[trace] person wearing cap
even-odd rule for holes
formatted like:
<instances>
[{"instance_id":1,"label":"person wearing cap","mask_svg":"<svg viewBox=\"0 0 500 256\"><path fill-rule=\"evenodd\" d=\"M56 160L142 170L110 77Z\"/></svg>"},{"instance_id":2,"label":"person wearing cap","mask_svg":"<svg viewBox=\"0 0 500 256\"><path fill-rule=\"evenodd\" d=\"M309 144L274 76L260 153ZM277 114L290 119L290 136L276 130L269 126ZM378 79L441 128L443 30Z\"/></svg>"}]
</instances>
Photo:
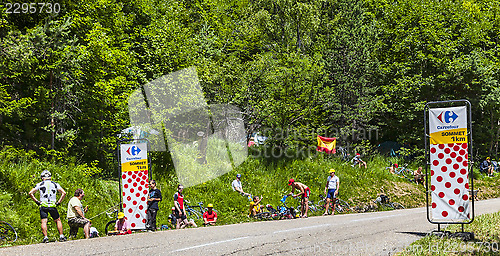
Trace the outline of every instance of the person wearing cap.
<instances>
[{"instance_id":1,"label":"person wearing cap","mask_svg":"<svg viewBox=\"0 0 500 256\"><path fill-rule=\"evenodd\" d=\"M358 165L358 166L360 169L362 164L365 168L366 170L367 166L366 162L365 162L361 159L361 155L358 153L356 153L356 155L352 160L353 164L350 166L355 167L353 166Z\"/></svg>"},{"instance_id":2,"label":"person wearing cap","mask_svg":"<svg viewBox=\"0 0 500 256\"><path fill-rule=\"evenodd\" d=\"M90 238L90 219L85 218L85 214L88 210L88 204L84 209L81 201L85 195L84 190L80 188L75 190L74 197L71 198L68 204L67 214L68 224L70 227L70 237L76 237L78 232L79 228L83 228L86 239Z\"/></svg>"},{"instance_id":3,"label":"person wearing cap","mask_svg":"<svg viewBox=\"0 0 500 256\"><path fill-rule=\"evenodd\" d=\"M47 229L48 215L50 215L56 224L60 236L59 241L63 242L67 240L63 233L63 226L61 221L60 216L56 207L61 204L62 200L65 198L66 194L65 190L57 183L51 180L51 174L48 170L44 170L40 176L42 181L29 191L29 195L34 202L40 207L39 209L41 221L41 225L42 233L44 237L42 241L44 243L48 243L49 241L47 234ZM34 195L35 191L39 191L40 195L39 201ZM61 197L57 201L57 192L61 192Z\"/></svg>"},{"instance_id":4,"label":"person wearing cap","mask_svg":"<svg viewBox=\"0 0 500 256\"><path fill-rule=\"evenodd\" d=\"M115 231L114 229L113 233L119 235L131 234L130 225L127 220L126 221L125 215L123 212L119 212L117 218L117 220L115 226Z\"/></svg>"},{"instance_id":5,"label":"person wearing cap","mask_svg":"<svg viewBox=\"0 0 500 256\"><path fill-rule=\"evenodd\" d=\"M184 196L182 193L184 186L180 184L178 186L178 190L174 195L174 202L175 212L177 220L177 223L176 228L178 229L182 227L180 226L187 226L188 224L187 218L184 205Z\"/></svg>"},{"instance_id":6,"label":"person wearing cap","mask_svg":"<svg viewBox=\"0 0 500 256\"><path fill-rule=\"evenodd\" d=\"M395 174L396 169L397 171L398 165L399 164L395 163L393 164L389 167L387 167L385 168L390 170L388 171L393 174Z\"/></svg>"},{"instance_id":7,"label":"person wearing cap","mask_svg":"<svg viewBox=\"0 0 500 256\"><path fill-rule=\"evenodd\" d=\"M486 160L481 163L479 167L481 172L486 173L487 173L488 176L493 176L493 166L491 162L490 157L487 157Z\"/></svg>"},{"instance_id":8,"label":"person wearing cap","mask_svg":"<svg viewBox=\"0 0 500 256\"><path fill-rule=\"evenodd\" d=\"M147 230L156 231L156 221L157 211L159 210L158 203L158 202L162 201L162 197L161 192L156 186L156 181L154 180L150 180L149 185L150 191L149 191L147 203L148 203L147 214L147 221L146 228Z\"/></svg>"},{"instance_id":9,"label":"person wearing cap","mask_svg":"<svg viewBox=\"0 0 500 256\"><path fill-rule=\"evenodd\" d=\"M203 214L204 225L206 226L209 225L216 225L217 219L217 214L214 210L213 212L213 204L209 203L207 207L207 211L204 213Z\"/></svg>"},{"instance_id":10,"label":"person wearing cap","mask_svg":"<svg viewBox=\"0 0 500 256\"><path fill-rule=\"evenodd\" d=\"M232 185L231 183L233 191L236 191L242 195L246 197L252 196L250 194L243 191L242 187L241 178L241 174L237 174L235 180L233 180Z\"/></svg>"},{"instance_id":11,"label":"person wearing cap","mask_svg":"<svg viewBox=\"0 0 500 256\"><path fill-rule=\"evenodd\" d=\"M322 215L327 215L330 204L330 201L332 201L332 214L334 214L335 210L335 208L336 198L338 194L340 181L339 180L338 176L335 175L335 169L330 169L329 174L330 172L330 174L327 179L324 192L327 196L325 208L325 213Z\"/></svg>"},{"instance_id":12,"label":"person wearing cap","mask_svg":"<svg viewBox=\"0 0 500 256\"><path fill-rule=\"evenodd\" d=\"M292 178L288 180L288 185L292 187L292 191L287 195L291 195L295 198L296 197L301 196L301 218L307 218L308 210L308 199L310 195L310 191L309 187L302 183L296 181ZM296 189L300 191L297 195L293 195L293 194L295 190Z\"/></svg>"}]
</instances>

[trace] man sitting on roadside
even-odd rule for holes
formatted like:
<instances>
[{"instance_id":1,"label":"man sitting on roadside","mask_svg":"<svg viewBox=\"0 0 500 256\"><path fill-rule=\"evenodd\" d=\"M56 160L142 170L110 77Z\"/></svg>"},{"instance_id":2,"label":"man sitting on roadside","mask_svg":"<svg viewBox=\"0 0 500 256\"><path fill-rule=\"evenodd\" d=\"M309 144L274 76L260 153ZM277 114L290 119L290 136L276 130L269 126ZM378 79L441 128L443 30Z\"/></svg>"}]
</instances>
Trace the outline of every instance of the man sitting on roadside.
<instances>
[{"instance_id":1,"label":"man sitting on roadside","mask_svg":"<svg viewBox=\"0 0 500 256\"><path fill-rule=\"evenodd\" d=\"M213 204L208 204L207 208L209 209L204 213L203 214L204 225L206 226L209 225L216 225L217 219L217 214L214 210L213 212Z\"/></svg>"},{"instance_id":2,"label":"man sitting on roadside","mask_svg":"<svg viewBox=\"0 0 500 256\"><path fill-rule=\"evenodd\" d=\"M493 176L493 166L491 162L490 157L487 157L486 160L481 163L479 167L481 172L486 173L489 177Z\"/></svg>"},{"instance_id":3,"label":"man sitting on roadside","mask_svg":"<svg viewBox=\"0 0 500 256\"><path fill-rule=\"evenodd\" d=\"M352 165L353 168L357 164L360 169L362 164L365 168L366 170L367 166L366 162L364 162L361 158L361 156L358 152L355 157L352 160L353 164Z\"/></svg>"},{"instance_id":4,"label":"man sitting on roadside","mask_svg":"<svg viewBox=\"0 0 500 256\"><path fill-rule=\"evenodd\" d=\"M262 205L261 207L260 203L262 199L257 196L255 196L254 195L252 203L251 201L250 204L249 211L250 209L249 217L252 217L259 213L261 213L262 209Z\"/></svg>"},{"instance_id":5,"label":"man sitting on roadside","mask_svg":"<svg viewBox=\"0 0 500 256\"><path fill-rule=\"evenodd\" d=\"M235 181L234 179L231 185L234 192L235 191L241 194L242 196L249 197L249 200L251 200L251 196L250 194L243 191L241 181L241 174L238 174L237 173Z\"/></svg>"},{"instance_id":6,"label":"man sitting on roadside","mask_svg":"<svg viewBox=\"0 0 500 256\"><path fill-rule=\"evenodd\" d=\"M418 167L418 169L414 171L414 179L416 183L421 184L423 185L424 183L424 174L422 172L422 167Z\"/></svg>"}]
</instances>

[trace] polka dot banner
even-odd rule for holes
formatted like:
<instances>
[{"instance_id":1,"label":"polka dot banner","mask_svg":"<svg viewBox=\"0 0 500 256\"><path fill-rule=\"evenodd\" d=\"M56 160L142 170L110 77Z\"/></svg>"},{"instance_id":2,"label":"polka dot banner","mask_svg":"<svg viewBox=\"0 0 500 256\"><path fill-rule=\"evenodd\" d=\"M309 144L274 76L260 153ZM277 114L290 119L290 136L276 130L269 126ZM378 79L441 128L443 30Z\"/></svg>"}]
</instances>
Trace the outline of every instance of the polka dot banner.
<instances>
[{"instance_id":1,"label":"polka dot banner","mask_svg":"<svg viewBox=\"0 0 500 256\"><path fill-rule=\"evenodd\" d=\"M433 221L460 221L469 220L469 203L468 172L468 162L467 143L450 143L446 144L430 144L431 182L431 189L432 193L431 200L431 217Z\"/></svg>"},{"instance_id":2,"label":"polka dot banner","mask_svg":"<svg viewBox=\"0 0 500 256\"><path fill-rule=\"evenodd\" d=\"M149 184L148 178L147 171L131 171L127 172L123 172L122 179L123 203L123 210L127 219L131 225L135 229L145 229L145 223L144 221L146 218L147 200L148 190L146 187L142 187L138 182L127 183L129 177L135 175L141 179L145 184ZM123 175L127 176L123 179Z\"/></svg>"},{"instance_id":3,"label":"polka dot banner","mask_svg":"<svg viewBox=\"0 0 500 256\"><path fill-rule=\"evenodd\" d=\"M121 178L123 211L133 230L134 229L144 229L145 227L147 200L148 189L147 188L149 183L148 178L148 168L147 147L147 143L140 143L136 144L120 144L121 166Z\"/></svg>"}]
</instances>

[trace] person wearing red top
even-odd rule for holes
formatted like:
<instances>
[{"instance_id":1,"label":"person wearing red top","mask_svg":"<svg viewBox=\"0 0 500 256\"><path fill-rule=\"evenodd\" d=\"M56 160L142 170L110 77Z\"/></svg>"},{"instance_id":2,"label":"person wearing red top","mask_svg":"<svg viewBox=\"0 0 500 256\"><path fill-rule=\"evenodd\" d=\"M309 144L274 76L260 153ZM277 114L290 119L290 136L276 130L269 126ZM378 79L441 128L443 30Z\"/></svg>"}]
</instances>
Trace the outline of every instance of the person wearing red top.
<instances>
[{"instance_id":1,"label":"person wearing red top","mask_svg":"<svg viewBox=\"0 0 500 256\"><path fill-rule=\"evenodd\" d=\"M208 204L207 208L209 209L203 214L204 226L211 225L216 225L217 219L217 214L214 210L213 212L213 206L212 204Z\"/></svg>"},{"instance_id":2,"label":"person wearing red top","mask_svg":"<svg viewBox=\"0 0 500 256\"><path fill-rule=\"evenodd\" d=\"M177 224L176 228L178 229L182 226L184 226L188 225L184 204L183 194L182 193L184 186L180 184L178 186L178 190L179 191L174 194L174 199L175 213L177 220Z\"/></svg>"}]
</instances>

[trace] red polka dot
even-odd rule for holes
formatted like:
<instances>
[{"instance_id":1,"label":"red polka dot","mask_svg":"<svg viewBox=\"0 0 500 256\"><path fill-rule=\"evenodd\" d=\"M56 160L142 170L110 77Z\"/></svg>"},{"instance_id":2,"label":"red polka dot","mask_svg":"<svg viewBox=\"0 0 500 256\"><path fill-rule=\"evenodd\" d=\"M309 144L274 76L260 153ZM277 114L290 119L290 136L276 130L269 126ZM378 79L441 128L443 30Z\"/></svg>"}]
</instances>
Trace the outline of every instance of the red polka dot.
<instances>
[{"instance_id":1,"label":"red polka dot","mask_svg":"<svg viewBox=\"0 0 500 256\"><path fill-rule=\"evenodd\" d=\"M144 180L139 183L142 185L144 185L145 184Z\"/></svg>"},{"instance_id":2,"label":"red polka dot","mask_svg":"<svg viewBox=\"0 0 500 256\"><path fill-rule=\"evenodd\" d=\"M140 187L139 185L138 190L141 191L142 189L141 185Z\"/></svg>"},{"instance_id":3,"label":"red polka dot","mask_svg":"<svg viewBox=\"0 0 500 256\"><path fill-rule=\"evenodd\" d=\"M461 155L463 155L467 152L464 150L460 150L459 153Z\"/></svg>"},{"instance_id":4,"label":"red polka dot","mask_svg":"<svg viewBox=\"0 0 500 256\"><path fill-rule=\"evenodd\" d=\"M434 148L435 147L431 148L430 152L433 154L436 153L436 149Z\"/></svg>"},{"instance_id":5,"label":"red polka dot","mask_svg":"<svg viewBox=\"0 0 500 256\"><path fill-rule=\"evenodd\" d=\"M449 200L449 205L454 205L455 203L456 202L452 199Z\"/></svg>"},{"instance_id":6,"label":"red polka dot","mask_svg":"<svg viewBox=\"0 0 500 256\"><path fill-rule=\"evenodd\" d=\"M123 208L126 208L126 204L124 202L123 204Z\"/></svg>"},{"instance_id":7,"label":"red polka dot","mask_svg":"<svg viewBox=\"0 0 500 256\"><path fill-rule=\"evenodd\" d=\"M137 178L136 181L139 182L142 180L139 178Z\"/></svg>"},{"instance_id":8,"label":"red polka dot","mask_svg":"<svg viewBox=\"0 0 500 256\"><path fill-rule=\"evenodd\" d=\"M131 183L132 181L133 180L129 178L127 181L127 183Z\"/></svg>"},{"instance_id":9,"label":"red polka dot","mask_svg":"<svg viewBox=\"0 0 500 256\"><path fill-rule=\"evenodd\" d=\"M434 170L431 170L431 176L434 176Z\"/></svg>"},{"instance_id":10,"label":"red polka dot","mask_svg":"<svg viewBox=\"0 0 500 256\"><path fill-rule=\"evenodd\" d=\"M136 193L136 198L140 197L140 193Z\"/></svg>"},{"instance_id":11,"label":"red polka dot","mask_svg":"<svg viewBox=\"0 0 500 256\"><path fill-rule=\"evenodd\" d=\"M469 184L467 182L465 185L466 190L467 189L469 189Z\"/></svg>"},{"instance_id":12,"label":"red polka dot","mask_svg":"<svg viewBox=\"0 0 500 256\"><path fill-rule=\"evenodd\" d=\"M137 201L133 201L133 204L134 206L137 205Z\"/></svg>"},{"instance_id":13,"label":"red polka dot","mask_svg":"<svg viewBox=\"0 0 500 256\"><path fill-rule=\"evenodd\" d=\"M444 144L440 144L438 145L439 149L444 149L445 145Z\"/></svg>"},{"instance_id":14,"label":"red polka dot","mask_svg":"<svg viewBox=\"0 0 500 256\"><path fill-rule=\"evenodd\" d=\"M462 175L465 175L467 171L465 170L467 169L461 169L460 172Z\"/></svg>"},{"instance_id":15,"label":"red polka dot","mask_svg":"<svg viewBox=\"0 0 500 256\"><path fill-rule=\"evenodd\" d=\"M454 144L453 143L449 143L448 146L449 148L450 146L450 148L454 146Z\"/></svg>"},{"instance_id":16,"label":"red polka dot","mask_svg":"<svg viewBox=\"0 0 500 256\"><path fill-rule=\"evenodd\" d=\"M453 152L449 155L453 158L454 158L458 155L454 152Z\"/></svg>"},{"instance_id":17,"label":"red polka dot","mask_svg":"<svg viewBox=\"0 0 500 256\"><path fill-rule=\"evenodd\" d=\"M446 172L447 170L447 166L442 166L441 169L442 172Z\"/></svg>"},{"instance_id":18,"label":"red polka dot","mask_svg":"<svg viewBox=\"0 0 500 256\"><path fill-rule=\"evenodd\" d=\"M147 182L145 185L146 188L149 188L149 184Z\"/></svg>"},{"instance_id":19,"label":"red polka dot","mask_svg":"<svg viewBox=\"0 0 500 256\"><path fill-rule=\"evenodd\" d=\"M450 154L451 150L448 148L447 148L443 151L447 154Z\"/></svg>"},{"instance_id":20,"label":"red polka dot","mask_svg":"<svg viewBox=\"0 0 500 256\"><path fill-rule=\"evenodd\" d=\"M467 145L468 147L467 143L463 143L462 146L463 149L467 149Z\"/></svg>"},{"instance_id":21,"label":"red polka dot","mask_svg":"<svg viewBox=\"0 0 500 256\"><path fill-rule=\"evenodd\" d=\"M140 214L136 214L135 216L138 220L140 218Z\"/></svg>"},{"instance_id":22,"label":"red polka dot","mask_svg":"<svg viewBox=\"0 0 500 256\"><path fill-rule=\"evenodd\" d=\"M147 169L145 172L144 170L144 174L147 175L148 173Z\"/></svg>"},{"instance_id":23,"label":"red polka dot","mask_svg":"<svg viewBox=\"0 0 500 256\"><path fill-rule=\"evenodd\" d=\"M445 196L444 192L441 192L437 195L441 198L443 198Z\"/></svg>"},{"instance_id":24,"label":"red polka dot","mask_svg":"<svg viewBox=\"0 0 500 256\"><path fill-rule=\"evenodd\" d=\"M125 192L122 192L122 196L125 196Z\"/></svg>"},{"instance_id":25,"label":"red polka dot","mask_svg":"<svg viewBox=\"0 0 500 256\"><path fill-rule=\"evenodd\" d=\"M446 188L450 188L451 187L451 183L450 182L446 182L445 185Z\"/></svg>"},{"instance_id":26,"label":"red polka dot","mask_svg":"<svg viewBox=\"0 0 500 256\"><path fill-rule=\"evenodd\" d=\"M144 223L146 223L146 220L144 219L141 221Z\"/></svg>"},{"instance_id":27,"label":"red polka dot","mask_svg":"<svg viewBox=\"0 0 500 256\"><path fill-rule=\"evenodd\" d=\"M137 187L137 183L135 181L133 184L133 187Z\"/></svg>"},{"instance_id":28,"label":"red polka dot","mask_svg":"<svg viewBox=\"0 0 500 256\"><path fill-rule=\"evenodd\" d=\"M447 217L448 216L448 212L447 211L443 211L442 214L443 217Z\"/></svg>"},{"instance_id":29,"label":"red polka dot","mask_svg":"<svg viewBox=\"0 0 500 256\"><path fill-rule=\"evenodd\" d=\"M434 166L438 166L439 165L439 161L438 160L434 160L433 163Z\"/></svg>"},{"instance_id":30,"label":"red polka dot","mask_svg":"<svg viewBox=\"0 0 500 256\"><path fill-rule=\"evenodd\" d=\"M445 164L451 164L452 162L453 161L449 158L448 159L447 158L445 162L447 163Z\"/></svg>"},{"instance_id":31,"label":"red polka dot","mask_svg":"<svg viewBox=\"0 0 500 256\"><path fill-rule=\"evenodd\" d=\"M459 206L458 209L459 212L464 212L464 210L465 210L463 206Z\"/></svg>"},{"instance_id":32,"label":"red polka dot","mask_svg":"<svg viewBox=\"0 0 500 256\"><path fill-rule=\"evenodd\" d=\"M453 178L456 176L455 172L450 172L449 175L452 179Z\"/></svg>"},{"instance_id":33,"label":"red polka dot","mask_svg":"<svg viewBox=\"0 0 500 256\"><path fill-rule=\"evenodd\" d=\"M122 179L126 179L126 175L124 173L122 176Z\"/></svg>"},{"instance_id":34,"label":"red polka dot","mask_svg":"<svg viewBox=\"0 0 500 256\"><path fill-rule=\"evenodd\" d=\"M139 205L139 210L143 210L144 206L143 205Z\"/></svg>"},{"instance_id":35,"label":"red polka dot","mask_svg":"<svg viewBox=\"0 0 500 256\"><path fill-rule=\"evenodd\" d=\"M435 179L439 182L441 182L443 180L442 176L439 176Z\"/></svg>"},{"instance_id":36,"label":"red polka dot","mask_svg":"<svg viewBox=\"0 0 500 256\"><path fill-rule=\"evenodd\" d=\"M456 171L458 169L461 167L457 164L454 164L453 167Z\"/></svg>"},{"instance_id":37,"label":"red polka dot","mask_svg":"<svg viewBox=\"0 0 500 256\"><path fill-rule=\"evenodd\" d=\"M443 153L439 153L438 156L439 159L443 159L444 158L444 154Z\"/></svg>"},{"instance_id":38,"label":"red polka dot","mask_svg":"<svg viewBox=\"0 0 500 256\"><path fill-rule=\"evenodd\" d=\"M461 184L462 183L464 182L463 178L461 177L460 176L457 180L457 182Z\"/></svg>"},{"instance_id":39,"label":"red polka dot","mask_svg":"<svg viewBox=\"0 0 500 256\"><path fill-rule=\"evenodd\" d=\"M466 194L465 193L462 197L463 200L466 201L469 199L468 195Z\"/></svg>"},{"instance_id":40,"label":"red polka dot","mask_svg":"<svg viewBox=\"0 0 500 256\"><path fill-rule=\"evenodd\" d=\"M467 167L468 166L468 162L466 161L464 161L463 164L464 167Z\"/></svg>"},{"instance_id":41,"label":"red polka dot","mask_svg":"<svg viewBox=\"0 0 500 256\"><path fill-rule=\"evenodd\" d=\"M131 197L129 195L127 198L127 201L130 201L131 199Z\"/></svg>"},{"instance_id":42,"label":"red polka dot","mask_svg":"<svg viewBox=\"0 0 500 256\"><path fill-rule=\"evenodd\" d=\"M129 208L128 212L131 213L133 212L132 208Z\"/></svg>"},{"instance_id":43,"label":"red polka dot","mask_svg":"<svg viewBox=\"0 0 500 256\"><path fill-rule=\"evenodd\" d=\"M433 185L431 185L431 190L434 191L435 191L435 186Z\"/></svg>"},{"instance_id":44,"label":"red polka dot","mask_svg":"<svg viewBox=\"0 0 500 256\"><path fill-rule=\"evenodd\" d=\"M453 147L454 151L459 151L460 149L461 148L457 145Z\"/></svg>"},{"instance_id":45,"label":"red polka dot","mask_svg":"<svg viewBox=\"0 0 500 256\"><path fill-rule=\"evenodd\" d=\"M437 206L437 205L434 201L432 204L432 208L436 208Z\"/></svg>"},{"instance_id":46,"label":"red polka dot","mask_svg":"<svg viewBox=\"0 0 500 256\"><path fill-rule=\"evenodd\" d=\"M143 197L142 196L141 201L145 201L146 199L147 198Z\"/></svg>"},{"instance_id":47,"label":"red polka dot","mask_svg":"<svg viewBox=\"0 0 500 256\"><path fill-rule=\"evenodd\" d=\"M143 191L144 194L148 194L148 191L146 190Z\"/></svg>"},{"instance_id":48,"label":"red polka dot","mask_svg":"<svg viewBox=\"0 0 500 256\"><path fill-rule=\"evenodd\" d=\"M137 177L135 173L133 176L132 174L132 179L137 179L135 178Z\"/></svg>"},{"instance_id":49,"label":"red polka dot","mask_svg":"<svg viewBox=\"0 0 500 256\"><path fill-rule=\"evenodd\" d=\"M468 159L468 154L465 154L464 158L465 156L465 159Z\"/></svg>"},{"instance_id":50,"label":"red polka dot","mask_svg":"<svg viewBox=\"0 0 500 256\"><path fill-rule=\"evenodd\" d=\"M130 193L133 193L134 192L134 188L131 188L130 191Z\"/></svg>"},{"instance_id":51,"label":"red polka dot","mask_svg":"<svg viewBox=\"0 0 500 256\"><path fill-rule=\"evenodd\" d=\"M137 225L134 223L132 223L131 226L134 227Z\"/></svg>"},{"instance_id":52,"label":"red polka dot","mask_svg":"<svg viewBox=\"0 0 500 256\"><path fill-rule=\"evenodd\" d=\"M454 191L454 193L458 195L460 193L460 189L456 188Z\"/></svg>"},{"instance_id":53,"label":"red polka dot","mask_svg":"<svg viewBox=\"0 0 500 256\"><path fill-rule=\"evenodd\" d=\"M124 188L127 189L128 188L128 184L124 184Z\"/></svg>"},{"instance_id":54,"label":"red polka dot","mask_svg":"<svg viewBox=\"0 0 500 256\"><path fill-rule=\"evenodd\" d=\"M462 162L463 160L464 159L460 156L459 155L456 159L457 162Z\"/></svg>"}]
</instances>

